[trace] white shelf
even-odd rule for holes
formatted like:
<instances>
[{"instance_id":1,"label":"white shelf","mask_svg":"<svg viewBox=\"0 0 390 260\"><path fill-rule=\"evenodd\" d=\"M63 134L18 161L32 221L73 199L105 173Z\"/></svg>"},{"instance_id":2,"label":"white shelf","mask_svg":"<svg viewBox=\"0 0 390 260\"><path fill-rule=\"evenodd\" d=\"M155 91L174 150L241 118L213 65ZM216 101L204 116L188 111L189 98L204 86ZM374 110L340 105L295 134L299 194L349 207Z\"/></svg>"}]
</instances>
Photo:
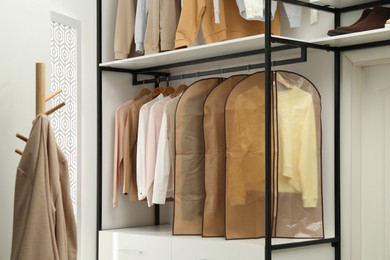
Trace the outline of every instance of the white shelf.
<instances>
[{"instance_id":1,"label":"white shelf","mask_svg":"<svg viewBox=\"0 0 390 260\"><path fill-rule=\"evenodd\" d=\"M107 67L136 70L176 63L179 63L189 61L196 59L201 59L220 56L264 49L264 34L242 38L187 48L132 58L107 62L101 63L100 66ZM308 41L301 41L304 42L325 45L329 45L333 47L340 47L386 40L390 40L390 28L384 28L373 30L330 37L329 36ZM278 36L278 38L293 40L299 40L291 38ZM280 46L280 44L274 44L271 46ZM294 54L290 50L288 54ZM295 54L299 55L298 49Z\"/></svg>"},{"instance_id":2,"label":"white shelf","mask_svg":"<svg viewBox=\"0 0 390 260\"><path fill-rule=\"evenodd\" d=\"M311 1L314 4L323 5L328 5L337 8L342 8L346 7L351 6L368 3L373 2L372 0L319 0L315 1ZM311 0L303 0L306 2L311 2L309 1Z\"/></svg>"},{"instance_id":3,"label":"white shelf","mask_svg":"<svg viewBox=\"0 0 390 260\"><path fill-rule=\"evenodd\" d=\"M187 48L164 52L143 56L121 60L102 63L99 66L106 66L114 68L133 69L141 69L169 64L189 61L195 59L200 59L244 52L264 49L264 34L253 36L220 42L191 47Z\"/></svg>"},{"instance_id":4,"label":"white shelf","mask_svg":"<svg viewBox=\"0 0 390 260\"><path fill-rule=\"evenodd\" d=\"M369 43L387 40L390 40L390 28L383 28L379 29L367 31L348 34L341 35L337 36L327 37L316 39L314 39L310 42L322 45L328 45L336 47L340 47L353 45L360 44Z\"/></svg>"}]
</instances>

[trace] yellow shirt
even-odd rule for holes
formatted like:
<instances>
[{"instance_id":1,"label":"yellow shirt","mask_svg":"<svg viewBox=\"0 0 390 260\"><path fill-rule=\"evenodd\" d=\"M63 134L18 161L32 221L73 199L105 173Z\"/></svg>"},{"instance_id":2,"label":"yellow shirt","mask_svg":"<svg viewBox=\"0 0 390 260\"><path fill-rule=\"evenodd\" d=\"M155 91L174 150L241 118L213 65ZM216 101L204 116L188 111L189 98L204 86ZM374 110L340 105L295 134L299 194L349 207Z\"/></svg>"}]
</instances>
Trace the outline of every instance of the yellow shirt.
<instances>
[{"instance_id":1,"label":"yellow shirt","mask_svg":"<svg viewBox=\"0 0 390 260\"><path fill-rule=\"evenodd\" d=\"M279 148L279 165L278 180L279 192L287 192L302 193L303 207L316 207L318 198L318 173L317 150L315 115L312 96L299 88L292 88L284 91L278 91L278 126Z\"/></svg>"}]
</instances>

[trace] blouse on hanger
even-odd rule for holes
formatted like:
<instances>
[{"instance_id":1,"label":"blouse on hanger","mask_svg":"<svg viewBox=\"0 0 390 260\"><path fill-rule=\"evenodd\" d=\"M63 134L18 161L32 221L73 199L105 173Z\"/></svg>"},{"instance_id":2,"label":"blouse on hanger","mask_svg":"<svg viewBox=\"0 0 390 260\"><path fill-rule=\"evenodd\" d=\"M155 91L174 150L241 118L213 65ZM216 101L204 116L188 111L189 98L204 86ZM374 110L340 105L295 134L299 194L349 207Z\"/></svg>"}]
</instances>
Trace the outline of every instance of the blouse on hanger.
<instances>
[{"instance_id":1,"label":"blouse on hanger","mask_svg":"<svg viewBox=\"0 0 390 260\"><path fill-rule=\"evenodd\" d=\"M115 114L115 124L114 155L114 165L113 188L113 206L115 209L118 205L118 188L119 184L123 184L123 179L124 167L123 163L124 157L123 136L127 118L127 114L130 107L134 102L134 100L130 100L118 107Z\"/></svg>"},{"instance_id":2,"label":"blouse on hanger","mask_svg":"<svg viewBox=\"0 0 390 260\"><path fill-rule=\"evenodd\" d=\"M159 139L160 130L163 111L164 106L171 98L169 95L154 104L150 109L148 129L147 135L146 150L146 195L149 208L151 205L152 207L153 186L155 175L156 161L157 147Z\"/></svg>"},{"instance_id":3,"label":"blouse on hanger","mask_svg":"<svg viewBox=\"0 0 390 260\"><path fill-rule=\"evenodd\" d=\"M155 175L153 187L153 196L152 203L157 204L164 204L166 199L173 197L174 185L174 173L175 151L175 135L174 131L175 123L175 113L176 109L180 96L177 96L169 101L165 104L162 118L157 151L156 160Z\"/></svg>"},{"instance_id":4,"label":"blouse on hanger","mask_svg":"<svg viewBox=\"0 0 390 260\"><path fill-rule=\"evenodd\" d=\"M156 98L145 104L141 108L139 113L138 128L137 143L136 170L136 174L138 194L138 200L142 200L146 198L146 151L147 137L149 124L149 120L150 110L153 104L163 99L163 95L161 94L156 97Z\"/></svg>"}]
</instances>

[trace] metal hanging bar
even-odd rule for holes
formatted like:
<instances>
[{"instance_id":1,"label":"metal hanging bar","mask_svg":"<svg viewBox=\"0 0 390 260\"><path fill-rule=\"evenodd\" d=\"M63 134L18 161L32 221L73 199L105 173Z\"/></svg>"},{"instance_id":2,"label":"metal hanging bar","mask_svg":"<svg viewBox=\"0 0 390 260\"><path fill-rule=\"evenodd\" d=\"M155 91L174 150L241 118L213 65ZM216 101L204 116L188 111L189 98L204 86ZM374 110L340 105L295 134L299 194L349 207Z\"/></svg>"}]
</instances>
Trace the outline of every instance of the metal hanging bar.
<instances>
[{"instance_id":1,"label":"metal hanging bar","mask_svg":"<svg viewBox=\"0 0 390 260\"><path fill-rule=\"evenodd\" d=\"M132 83L135 85L148 84L154 84L157 82L163 82L181 80L185 79L196 78L214 75L217 75L242 71L246 71L256 69L262 69L266 67L266 63L259 63L257 64L252 64L232 67L216 69L212 70L195 72L191 73L184 74L163 76L158 78L144 80L140 80ZM307 61L307 49L305 46L301 46L301 51L300 57L283 60L279 60L271 62L271 66L279 66L298 63Z\"/></svg>"}]
</instances>

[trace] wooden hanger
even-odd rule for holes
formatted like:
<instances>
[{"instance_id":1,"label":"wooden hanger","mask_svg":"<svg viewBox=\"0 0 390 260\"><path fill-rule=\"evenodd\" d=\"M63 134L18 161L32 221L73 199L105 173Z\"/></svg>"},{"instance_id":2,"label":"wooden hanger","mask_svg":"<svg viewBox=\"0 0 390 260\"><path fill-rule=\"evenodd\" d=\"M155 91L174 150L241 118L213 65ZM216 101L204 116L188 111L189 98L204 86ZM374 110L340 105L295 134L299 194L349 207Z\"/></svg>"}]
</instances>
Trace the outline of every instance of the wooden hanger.
<instances>
[{"instance_id":1,"label":"wooden hanger","mask_svg":"<svg viewBox=\"0 0 390 260\"><path fill-rule=\"evenodd\" d=\"M162 93L165 97L175 92L175 89L173 87L169 86L167 86Z\"/></svg>"},{"instance_id":2,"label":"wooden hanger","mask_svg":"<svg viewBox=\"0 0 390 260\"><path fill-rule=\"evenodd\" d=\"M142 88L138 93L133 99L136 100L142 97L151 93L151 92L152 91L147 88Z\"/></svg>"},{"instance_id":3,"label":"wooden hanger","mask_svg":"<svg viewBox=\"0 0 390 260\"><path fill-rule=\"evenodd\" d=\"M177 95L183 92L188 89L188 86L186 84L182 84L177 87L177 88L171 95L172 98L176 97Z\"/></svg>"},{"instance_id":4,"label":"wooden hanger","mask_svg":"<svg viewBox=\"0 0 390 260\"><path fill-rule=\"evenodd\" d=\"M158 87L154 89L152 93L151 92L152 98L158 97L157 96L162 93L163 93L164 89L163 87Z\"/></svg>"}]
</instances>

